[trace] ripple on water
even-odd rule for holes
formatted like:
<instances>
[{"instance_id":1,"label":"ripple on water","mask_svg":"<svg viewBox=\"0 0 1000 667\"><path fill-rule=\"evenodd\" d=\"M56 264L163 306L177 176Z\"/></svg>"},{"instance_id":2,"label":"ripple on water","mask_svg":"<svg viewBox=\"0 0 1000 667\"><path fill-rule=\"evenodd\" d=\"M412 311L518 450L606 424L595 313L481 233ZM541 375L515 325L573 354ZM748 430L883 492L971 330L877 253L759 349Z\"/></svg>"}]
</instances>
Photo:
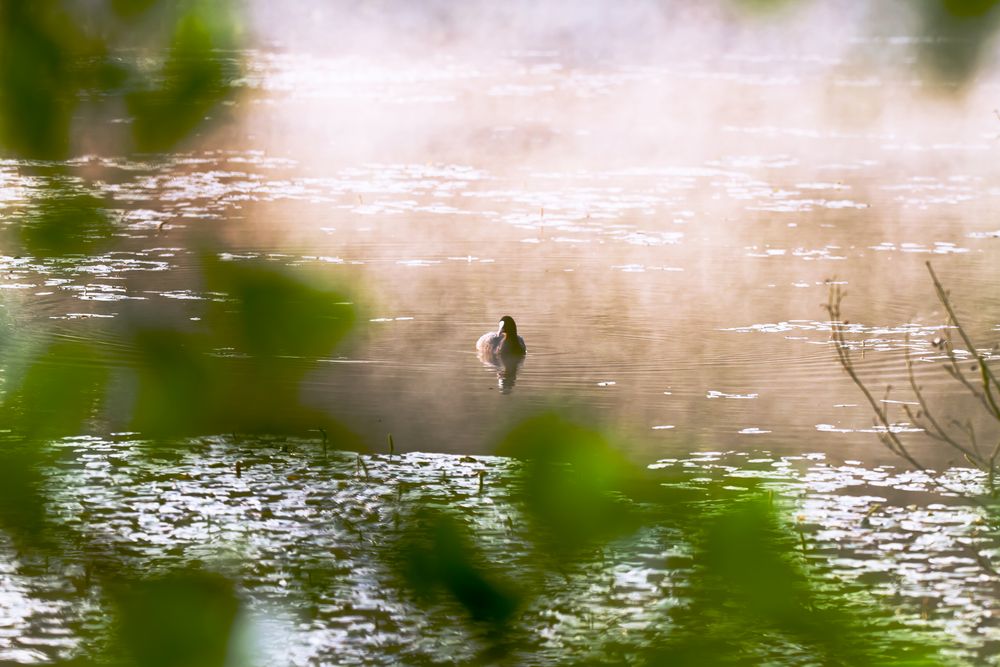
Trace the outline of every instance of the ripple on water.
<instances>
[{"instance_id":1,"label":"ripple on water","mask_svg":"<svg viewBox=\"0 0 1000 667\"><path fill-rule=\"evenodd\" d=\"M143 453L145 445L121 439L118 443L91 438L68 439L50 481L54 513L72 527L84 528L132 564L174 567L201 560L237 579L271 657L293 653L304 661L405 660L422 652L448 659L474 656L462 631L427 625L383 579L384 558L390 558L397 513L421 502L447 503L474 526L489 557L511 565L530 555L516 528L522 522L501 478L516 476L518 463L508 459L411 453L393 456L322 453L319 443L288 440L249 443L212 438L201 440L169 462L154 462ZM925 599L935 600L936 612L927 622L959 638L958 652L973 657L988 638L976 628L998 610L993 588L1000 583L996 574L979 563L1000 550L983 526L983 511L935 491L930 473L866 468L858 464L830 465L822 454L780 458L764 453L703 452L650 465L651 471L680 472L694 484L711 482L718 474L758 478L789 498L810 559L821 562L845 582L866 581L876 586L874 591L916 618ZM535 655L551 657L592 650L594 631L648 624L662 604L683 604L679 599L664 601L661 583L682 576L683 568L664 569L663 542L650 527L554 586L539 581L540 599L524 612L527 619L547 618ZM35 648L48 659L72 651L76 640L66 625L93 612L65 593L74 565L37 577L19 565L11 544L0 542L0 573L9 583L0 599L7 625L29 638L43 631L48 639ZM303 594L302 566L322 560L340 573L326 588L313 588L309 616L298 621L282 609L297 608ZM948 470L938 476L941 482L975 491L983 477L970 470ZM37 597L42 580L64 593ZM50 631L30 621L40 616L53 619Z\"/></svg>"},{"instance_id":2,"label":"ripple on water","mask_svg":"<svg viewBox=\"0 0 1000 667\"><path fill-rule=\"evenodd\" d=\"M713 399L717 398L732 399L739 399L750 400L758 398L758 394L754 393L743 394L733 393L727 393L715 390L708 390L705 398Z\"/></svg>"}]
</instances>

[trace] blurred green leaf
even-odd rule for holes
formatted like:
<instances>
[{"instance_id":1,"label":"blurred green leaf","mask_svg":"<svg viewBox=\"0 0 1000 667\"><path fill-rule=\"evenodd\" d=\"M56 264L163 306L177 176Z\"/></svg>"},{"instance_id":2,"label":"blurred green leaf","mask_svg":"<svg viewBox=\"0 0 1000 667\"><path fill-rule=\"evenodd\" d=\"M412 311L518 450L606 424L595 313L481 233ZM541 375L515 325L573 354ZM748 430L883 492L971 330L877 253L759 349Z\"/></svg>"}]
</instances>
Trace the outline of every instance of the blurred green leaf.
<instances>
[{"instance_id":1,"label":"blurred green leaf","mask_svg":"<svg viewBox=\"0 0 1000 667\"><path fill-rule=\"evenodd\" d=\"M759 496L748 499L731 499L723 512L710 523L705 542L702 564L729 584L730 592L743 597L759 612L768 617L777 617L788 609L796 609L802 606L805 580L790 560L794 555L795 542L780 529L766 500ZM790 622L795 618L783 619Z\"/></svg>"},{"instance_id":2,"label":"blurred green leaf","mask_svg":"<svg viewBox=\"0 0 1000 667\"><path fill-rule=\"evenodd\" d=\"M299 400L299 383L305 367L285 360L262 362L253 358L235 358L223 356L207 345L205 338L192 334L160 329L140 329L135 332L138 355L137 369L139 384L131 427L151 437L164 438L214 433L275 433L302 432L322 428L336 436L335 445L347 448L358 448L356 439L327 415L302 405Z\"/></svg>"},{"instance_id":3,"label":"blurred green leaf","mask_svg":"<svg viewBox=\"0 0 1000 667\"><path fill-rule=\"evenodd\" d=\"M916 4L922 20L925 39L920 42L919 49L920 59L926 70L939 81L950 86L960 87L972 79L982 61L985 48L993 37L1000 21L1000 2L996 0L922 0Z\"/></svg>"},{"instance_id":4,"label":"blurred green leaf","mask_svg":"<svg viewBox=\"0 0 1000 667\"><path fill-rule=\"evenodd\" d=\"M487 566L485 559L473 546L463 525L450 514L423 509L411 519L408 537L401 547L399 556L405 578L420 600L432 600L438 592L445 592L465 609L473 621L482 622L501 628L508 622L519 604L519 597L509 583L505 582L495 569Z\"/></svg>"},{"instance_id":5,"label":"blurred green leaf","mask_svg":"<svg viewBox=\"0 0 1000 667\"><path fill-rule=\"evenodd\" d=\"M134 582L119 588L117 596L119 615L119 639L138 667L222 667L227 661L233 648L232 636L240 605L232 583L219 575L196 571L181 571L150 580Z\"/></svg>"},{"instance_id":6,"label":"blurred green leaf","mask_svg":"<svg viewBox=\"0 0 1000 667\"><path fill-rule=\"evenodd\" d=\"M108 374L105 364L94 347L82 341L58 341L51 344L46 351L30 364L22 377L9 389L2 408L3 422L16 433L27 438L44 440L78 434L86 421L92 417L104 398Z\"/></svg>"},{"instance_id":7,"label":"blurred green leaf","mask_svg":"<svg viewBox=\"0 0 1000 667\"><path fill-rule=\"evenodd\" d=\"M203 334L139 326L132 328L136 343L139 386L132 427L155 437L227 432L283 432L323 429L336 436L336 446L357 449L358 439L324 413L301 404L301 382L317 357L330 353L348 332L356 317L354 306L340 293L304 276L257 263L226 262L209 258L205 264L204 274L208 290L228 295L221 303L212 303L203 321Z\"/></svg>"},{"instance_id":8,"label":"blurred green leaf","mask_svg":"<svg viewBox=\"0 0 1000 667\"><path fill-rule=\"evenodd\" d=\"M71 116L76 103L77 86L71 60L80 49L82 39L58 2L51 0L8 0L0 3L0 141L21 156L31 158L54 159L64 158L68 152Z\"/></svg>"},{"instance_id":9,"label":"blurred green leaf","mask_svg":"<svg viewBox=\"0 0 1000 667\"><path fill-rule=\"evenodd\" d=\"M89 77L85 83L97 90L98 94L117 91L123 88L129 80L130 70L121 62L110 59L102 59L92 68L87 70Z\"/></svg>"},{"instance_id":10,"label":"blurred green leaf","mask_svg":"<svg viewBox=\"0 0 1000 667\"><path fill-rule=\"evenodd\" d=\"M132 18L138 15L145 13L159 3L159 0L111 0L111 6L113 11L119 16L126 18Z\"/></svg>"},{"instance_id":11,"label":"blurred green leaf","mask_svg":"<svg viewBox=\"0 0 1000 667\"><path fill-rule=\"evenodd\" d=\"M172 434L182 435L209 432L213 414L218 410L213 407L222 388L207 356L204 343L192 335L165 329L136 328L134 335L138 355L137 370L139 374L139 385L133 417L133 427L153 436Z\"/></svg>"},{"instance_id":12,"label":"blurred green leaf","mask_svg":"<svg viewBox=\"0 0 1000 667\"><path fill-rule=\"evenodd\" d=\"M752 13L757 14L768 15L792 6L806 4L801 0L730 0L740 8Z\"/></svg>"},{"instance_id":13,"label":"blurred green leaf","mask_svg":"<svg viewBox=\"0 0 1000 667\"><path fill-rule=\"evenodd\" d=\"M47 461L42 443L15 437L0 438L0 529L19 540L22 545L43 546L42 534L46 521L43 466Z\"/></svg>"},{"instance_id":14,"label":"blurred green leaf","mask_svg":"<svg viewBox=\"0 0 1000 667\"><path fill-rule=\"evenodd\" d=\"M164 3L153 0L111 0L112 14L57 0L10 0L0 3L0 143L21 157L58 160L68 157L74 130L73 116L82 98L101 99L107 93L120 91L129 80L131 68L107 55L116 48L130 48L126 30L115 30L113 15L128 20L147 14L156 6L166 9L153 26L176 15L167 56L154 84L138 72L131 80L136 89L125 99L131 116L135 145L142 151L164 151L192 134L232 91L232 81L240 75L238 50L242 28L231 0L188 0L178 3Z\"/></svg>"},{"instance_id":15,"label":"blurred green leaf","mask_svg":"<svg viewBox=\"0 0 1000 667\"><path fill-rule=\"evenodd\" d=\"M354 324L356 317L355 307L344 294L323 286L306 274L298 274L261 263L221 261L209 258L205 265L205 281L209 290L227 293L233 300L216 309L211 323L223 338L226 345L231 345L241 352L263 358L282 356L317 357L329 353L344 337Z\"/></svg>"},{"instance_id":16,"label":"blurred green leaf","mask_svg":"<svg viewBox=\"0 0 1000 667\"><path fill-rule=\"evenodd\" d=\"M53 183L36 197L37 209L21 218L20 231L21 241L26 251L37 256L58 256L91 253L107 243L116 228L108 218L104 210L105 203L97 197L81 190Z\"/></svg>"},{"instance_id":17,"label":"blurred green leaf","mask_svg":"<svg viewBox=\"0 0 1000 667\"><path fill-rule=\"evenodd\" d=\"M758 664L772 661L793 651L810 664L855 665L946 665L935 642L927 635L915 635L893 623L891 614L861 605L842 588L824 584L806 568L796 536L779 518L768 497L756 492L689 506L684 536L694 543L694 568L687 590L688 599L671 613L672 626L665 633L665 641L651 648L645 659L649 665Z\"/></svg>"},{"instance_id":18,"label":"blurred green leaf","mask_svg":"<svg viewBox=\"0 0 1000 667\"><path fill-rule=\"evenodd\" d=\"M1000 4L1000 0L940 0L943 8L948 15L955 17L962 17L975 18L984 16L990 12Z\"/></svg>"},{"instance_id":19,"label":"blurred green leaf","mask_svg":"<svg viewBox=\"0 0 1000 667\"><path fill-rule=\"evenodd\" d=\"M498 455L525 459L524 484L519 496L540 533L539 540L555 550L571 550L627 532L636 526L628 504L620 497L639 476L638 471L608 441L600 432L569 421L554 413L545 413L522 421L506 435L497 448Z\"/></svg>"},{"instance_id":20,"label":"blurred green leaf","mask_svg":"<svg viewBox=\"0 0 1000 667\"><path fill-rule=\"evenodd\" d=\"M217 105L232 94L232 82L239 74L236 61L225 52L237 48L238 23L226 0L191 0L183 5L188 9L177 21L166 62L163 67L160 86L134 92L127 99L129 110L133 117L133 132L136 145L141 151L163 151L169 149L191 134Z\"/></svg>"},{"instance_id":21,"label":"blurred green leaf","mask_svg":"<svg viewBox=\"0 0 1000 667\"><path fill-rule=\"evenodd\" d=\"M0 440L0 527L36 547L43 546L40 537L45 521L45 506L43 466L48 463L49 441L64 436L78 434L97 411L104 399L108 373L97 351L89 344L78 341L56 341L25 365L19 375L10 379L0 412L0 421L10 434Z\"/></svg>"}]
</instances>

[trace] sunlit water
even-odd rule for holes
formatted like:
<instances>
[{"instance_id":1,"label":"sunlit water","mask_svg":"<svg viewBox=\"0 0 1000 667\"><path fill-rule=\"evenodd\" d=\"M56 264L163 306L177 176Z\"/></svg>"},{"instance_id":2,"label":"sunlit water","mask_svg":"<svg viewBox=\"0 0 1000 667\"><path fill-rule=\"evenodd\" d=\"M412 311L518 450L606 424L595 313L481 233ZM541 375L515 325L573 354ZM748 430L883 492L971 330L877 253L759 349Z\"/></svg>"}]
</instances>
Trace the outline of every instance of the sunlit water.
<instances>
[{"instance_id":1,"label":"sunlit water","mask_svg":"<svg viewBox=\"0 0 1000 667\"><path fill-rule=\"evenodd\" d=\"M183 455L167 461L140 442L76 438L60 443L60 463L50 478L54 514L70 528L88 532L96 549L85 562L70 550L62 559L45 560L20 557L9 544L0 544L4 557L0 659L34 662L72 655L78 649L77 627L99 628L104 621L93 598L97 591L88 568L107 564L149 574L181 566L206 568L232 576L249 608L240 636L253 637L258 664L413 664L436 660L474 662L486 645L470 637L460 622L440 622L463 613L444 605L427 617L398 581L398 544L411 512L420 505L447 507L468 523L479 546L507 579L537 595L517 616L518 664L551 664L572 655L581 659L606 660L622 645L639 648L668 629L664 611L683 602L692 558L684 537L654 524L608 544L592 562L579 562L556 577L539 572L523 515L510 494L520 466L509 459L431 454L357 456L324 450L319 441L278 440L235 443L222 439L205 439L186 445ZM693 486L717 475L758 479L788 502L788 519L801 534L802 556L825 572L828 582L877 602L906 625L945 637L950 653L977 665L994 655L1000 632L996 624L999 545L985 513L937 490L936 483L967 492L975 492L983 477L960 468L938 476L829 460L819 454L803 456L707 452L691 457L665 459L652 465L653 474L679 474ZM765 659L799 662L776 646Z\"/></svg>"},{"instance_id":2,"label":"sunlit water","mask_svg":"<svg viewBox=\"0 0 1000 667\"><path fill-rule=\"evenodd\" d=\"M179 319L197 318L207 296L197 290L197 239L209 232L223 236L230 261L261 257L282 265L314 267L352 291L366 313L353 341L309 377L308 399L340 416L371 443L393 434L399 449L486 453L499 426L550 400L586 405L600 419L630 432L634 454L645 460L699 448L827 451L874 461L884 455L868 432L870 414L834 362L823 304L833 279L849 292L844 307L874 387L904 380L904 343L926 356L945 321L922 263L932 260L983 348L994 344L1000 311L995 284L1000 225L987 214L1000 193L995 157L1000 120L971 103L918 102L911 80L886 80L892 95L857 87L845 63L805 60L782 63L785 78L773 79L774 62L735 58L654 66L574 67L548 52L513 55L477 65L447 60L383 65L366 61L254 54L249 69L243 121L224 146L147 161L86 154L71 163L113 199L121 236L111 253L82 259L48 260L6 256L0 267L5 305L19 323L47 320L66 336L96 337L124 361L131 352L116 337L116 323L129 313L166 312ZM512 393L501 397L496 376L474 356L474 341L504 314L515 316L530 352ZM16 211L34 183L10 160L0 170L4 206ZM928 362L920 379L952 401L947 375Z\"/></svg>"},{"instance_id":3,"label":"sunlit water","mask_svg":"<svg viewBox=\"0 0 1000 667\"><path fill-rule=\"evenodd\" d=\"M648 65L575 65L559 52L529 52L473 63L450 59L391 62L252 53L238 126L206 146L148 161L85 153L71 165L112 199L120 236L106 254L57 260L0 256L0 293L14 341L29 342L43 326L63 337L94 339L112 361L127 367L134 353L123 333L127 317L149 313L197 322L208 299L198 280L199 239L209 234L224 239L223 259L315 268L350 290L364 313L351 341L312 371L302 389L308 402L329 410L378 451L391 433L397 451L489 455L498 434L521 415L550 405L573 406L624 433L631 455L645 464L723 450L732 466L754 460L794 496L813 553L830 557L835 574L862 579L914 621L947 630L966 659L980 660L996 647L996 547L976 511L934 493L921 476L879 466L899 463L877 442L869 410L835 362L824 304L832 280L849 292L844 307L865 375L905 404L905 350L915 357L922 384L947 412L964 419L967 409L932 343L946 322L923 264L931 259L979 345L992 347L1000 326L997 136L1000 122L992 113L998 87L986 81L963 102L926 101L917 72L881 76L834 58L763 60L739 56ZM392 661L412 653L470 657L463 634L428 630L388 587L369 547L383 545L404 478L459 507L507 553L521 547L505 529L509 506L476 490L480 466L503 474L509 462L424 455L370 458L362 476L352 455L330 454L321 467L315 441L283 450L213 438L179 463L147 469L126 444L86 438L64 444L74 454L54 479L59 511L139 560L170 565L202 561L232 573L247 594L268 655L287 646L290 663ZM589 651L593 637L642 627L652 601L668 597L671 576L655 540L641 536L621 547L620 566L595 584L584 571L560 594L573 604L533 610L539 655L558 656L562 647ZM36 662L74 650L68 619L86 618L87 583L75 568L22 562L5 547L2 658ZM474 341L506 314L514 316L530 351L511 392L501 393L496 373L476 359ZM344 578L300 616L302 564L334 553ZM0 161L0 210L18 211L35 185L23 163ZM926 462L943 470L953 457L910 429L899 406L899 428ZM694 457L693 468L722 465L706 454ZM241 479L232 473L236 459L251 461ZM954 469L957 484L976 483Z\"/></svg>"}]
</instances>

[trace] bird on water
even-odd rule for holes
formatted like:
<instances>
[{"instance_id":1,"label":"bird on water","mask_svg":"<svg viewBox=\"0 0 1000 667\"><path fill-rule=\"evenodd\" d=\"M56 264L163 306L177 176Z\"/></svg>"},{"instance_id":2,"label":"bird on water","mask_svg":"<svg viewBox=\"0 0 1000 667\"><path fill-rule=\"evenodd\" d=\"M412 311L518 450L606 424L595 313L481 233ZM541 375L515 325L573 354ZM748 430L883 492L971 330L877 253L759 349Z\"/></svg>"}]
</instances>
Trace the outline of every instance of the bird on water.
<instances>
[{"instance_id":1,"label":"bird on water","mask_svg":"<svg viewBox=\"0 0 1000 667\"><path fill-rule=\"evenodd\" d=\"M504 316L500 321L498 331L486 333L478 339L477 344L478 358L487 366L493 369L497 375L498 386L502 394L507 394L511 392L516 381L517 373L524 360L526 353L526 346L522 337L517 334L517 325L510 316Z\"/></svg>"},{"instance_id":2,"label":"bird on water","mask_svg":"<svg viewBox=\"0 0 1000 667\"><path fill-rule=\"evenodd\" d=\"M517 325L511 316L503 316L500 321L498 331L486 333L478 339L476 348L481 357L495 359L513 359L525 356L526 352L526 346L522 337L517 334Z\"/></svg>"}]
</instances>

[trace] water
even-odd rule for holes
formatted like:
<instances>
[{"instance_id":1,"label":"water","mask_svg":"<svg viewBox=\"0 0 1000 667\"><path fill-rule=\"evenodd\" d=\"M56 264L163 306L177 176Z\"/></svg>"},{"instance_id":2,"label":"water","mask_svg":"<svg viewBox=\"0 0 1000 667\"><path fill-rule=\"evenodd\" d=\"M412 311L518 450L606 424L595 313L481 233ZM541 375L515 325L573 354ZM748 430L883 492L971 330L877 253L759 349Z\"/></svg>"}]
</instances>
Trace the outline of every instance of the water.
<instances>
[{"instance_id":1,"label":"water","mask_svg":"<svg viewBox=\"0 0 1000 667\"><path fill-rule=\"evenodd\" d=\"M999 230L987 213L998 194L994 154L1000 123L980 105L997 87L987 79L963 103L919 98L926 88L897 45L901 69L858 78L845 57L685 59L657 64L578 64L556 52L511 53L470 62L438 56L402 61L251 52L237 126L196 150L149 161L86 153L69 164L111 198L119 231L113 251L98 256L44 261L12 256L0 258L1 295L29 339L32 321L51 326L62 336L93 338L124 364L132 354L120 331L127 318L152 313L197 322L208 298L197 281L199 239L210 233L224 240L225 258L235 262L251 258L313 269L352 292L365 311L352 343L314 370L304 389L309 401L339 416L372 444L392 433L400 450L490 453L494 435L518 415L554 401L586 406L597 418L629 433L633 454L643 461L701 448L827 451L876 463L891 461L869 434L870 412L834 362L824 304L831 279L846 288L845 313L865 347L864 369L874 386L905 384L902 352L908 335L915 354L928 356L945 320L922 263L932 259L970 330L985 348L994 343L1000 310L995 284ZM514 315L531 351L512 393L501 397L495 375L475 359L474 341L504 314ZM17 212L35 182L10 159L2 164L3 205ZM944 372L928 362L920 380L956 412L966 411ZM918 435L913 445L934 464L948 461Z\"/></svg>"},{"instance_id":2,"label":"water","mask_svg":"<svg viewBox=\"0 0 1000 667\"><path fill-rule=\"evenodd\" d=\"M905 353L910 350L927 393L953 417L973 416L932 343L946 321L923 264L931 259L973 337L988 349L1000 328L997 151L996 82L986 76L960 101L924 97L932 85L906 59L903 45L879 42L896 69L872 71L839 54L764 57L754 52L636 64L581 62L559 51L515 52L480 58L341 58L252 51L234 125L163 159L122 158L85 145L68 167L110 197L117 233L113 249L91 256L46 260L7 253L0 257L0 296L11 344L30 347L46 329L63 340L93 340L113 366L127 368L137 355L126 333L132 318L156 317L197 327L206 304L218 298L199 282L199 254L203 238L221 239L223 260L255 259L313 270L350 291L364 313L350 341L312 369L301 389L306 401L335 415L380 453L389 434L402 457L368 456L363 473L353 454L322 453L316 437L277 443L208 436L176 462L151 464L133 436L110 437L116 416L58 447L65 455L49 476L58 516L103 538L117 557L142 569L204 564L237 580L262 655L294 664L394 662L424 656L474 658L465 635L425 623L385 580L384 562L405 480L417 500L454 503L500 553L524 557L521 538L505 528L514 509L493 485L478 492L478 471L507 476L516 464L489 457L499 435L522 415L554 405L585 413L623 435L630 457L655 467L760 475L792 498L792 511L816 560L844 580L861 579L911 624L944 630L961 659L979 663L996 651L996 545L982 512L934 489L928 477L975 489L982 480L906 423ZM651 605L672 595L661 537L647 532L608 551L609 569L595 563L546 593L524 621L545 629L531 646L540 661L587 653L596 634L614 639L648 626ZM89 577L72 555L58 565L23 561L10 544L2 544L0 657L36 663L73 654L77 646L74 622L101 623ZM939 473L909 473L878 443L869 409L836 363L824 309L831 281L846 288L850 338L872 385L894 384L893 413L913 450ZM506 314L514 316L530 350L511 393L501 394L495 372L476 359L474 341ZM30 211L34 164L0 161L0 206L8 213ZM307 569L332 555L344 578L315 593Z\"/></svg>"},{"instance_id":3,"label":"water","mask_svg":"<svg viewBox=\"0 0 1000 667\"><path fill-rule=\"evenodd\" d=\"M394 570L409 514L420 505L447 507L467 522L485 556L520 587L534 592L511 632L519 647L512 659L523 664L549 664L571 655L606 661L622 646L640 647L665 629L664 610L684 600L691 559L685 537L654 523L598 549L594 560L574 562L557 577L540 568L521 506L511 497L521 465L509 459L431 454L358 456L324 451L319 441L199 439L170 460L152 456L148 444L123 437L114 442L81 436L58 443L60 457L49 478L53 514L69 528L91 535L89 562L72 550L51 561L19 555L8 542L0 543L4 595L0 597L0 659L29 663L68 657L78 650L79 628L101 628L105 621L92 568L113 566L117 577L132 571L153 574L184 566L222 572L237 582L248 609L240 632L254 638L253 653L260 664L411 664L436 660L476 661L484 645L455 622L464 612L443 602L428 614L416 605ZM996 625L999 546L986 513L936 489L936 482L971 493L982 483L982 475L961 468L935 475L826 459L822 454L780 457L768 452L709 452L652 463L653 475L679 474L694 487L719 474L735 483L757 478L788 504L789 519L801 536L803 556L840 588L861 596L859 584L908 627L947 636L948 653L971 664L986 664L1000 638ZM775 644L769 658L796 665L796 656Z\"/></svg>"}]
</instances>

